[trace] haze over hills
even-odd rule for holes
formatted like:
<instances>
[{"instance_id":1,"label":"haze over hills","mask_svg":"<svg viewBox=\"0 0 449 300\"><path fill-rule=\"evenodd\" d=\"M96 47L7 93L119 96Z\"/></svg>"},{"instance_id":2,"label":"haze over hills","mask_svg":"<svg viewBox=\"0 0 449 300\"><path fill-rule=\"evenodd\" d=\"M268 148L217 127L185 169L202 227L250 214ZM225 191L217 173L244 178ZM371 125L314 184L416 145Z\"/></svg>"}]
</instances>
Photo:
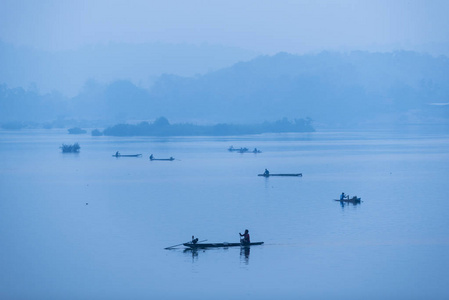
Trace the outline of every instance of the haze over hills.
<instances>
[{"instance_id":1,"label":"haze over hills","mask_svg":"<svg viewBox=\"0 0 449 300\"><path fill-rule=\"evenodd\" d=\"M78 94L87 80L94 80L100 82L109 82L117 80L128 80L140 87L149 88L155 79L162 74L175 74L181 76L195 76L230 66L239 61L245 61L257 57L258 53L240 48L206 44L198 45L187 44L145 43L136 44L126 43L112 43L91 45L72 50L49 51L39 50L28 47L18 47L0 41L0 83L4 83L11 87L31 87L36 88L44 94L55 90L67 96L72 97Z\"/></svg>"},{"instance_id":2,"label":"haze over hills","mask_svg":"<svg viewBox=\"0 0 449 300\"><path fill-rule=\"evenodd\" d=\"M167 106L172 107L168 116L178 117L182 112L189 111L192 118L200 118L209 117L216 120L252 121L282 117L308 116L319 122L353 124L376 119L392 114L407 114L415 110L426 110L428 103L441 102L448 102L449 86L446 75L449 74L449 60L444 57L437 58L412 52L378 53L356 52L344 54L322 52L316 55L293 55L282 53L272 56L261 56L251 61L242 63L194 79L162 76L150 92L155 105L154 110Z\"/></svg>"},{"instance_id":3,"label":"haze over hills","mask_svg":"<svg viewBox=\"0 0 449 300\"><path fill-rule=\"evenodd\" d=\"M277 120L286 117L290 119L310 117L317 124L329 127L349 127L365 125L449 123L449 80L449 59L444 56L435 57L425 54L404 51L387 53L356 52L344 53L323 52L318 54L298 55L282 53L272 56L263 56L201 75L194 76L160 75L149 88L137 85L129 80L116 80L107 84L93 80L86 81L83 90L73 97L67 97L57 93L41 94L32 89L10 88L5 85L0 87L0 122L23 121L50 121L54 119L71 118L89 120L102 120L107 124L137 120L154 120L162 115L171 121L214 123L226 122L241 123L254 123Z\"/></svg>"}]
</instances>

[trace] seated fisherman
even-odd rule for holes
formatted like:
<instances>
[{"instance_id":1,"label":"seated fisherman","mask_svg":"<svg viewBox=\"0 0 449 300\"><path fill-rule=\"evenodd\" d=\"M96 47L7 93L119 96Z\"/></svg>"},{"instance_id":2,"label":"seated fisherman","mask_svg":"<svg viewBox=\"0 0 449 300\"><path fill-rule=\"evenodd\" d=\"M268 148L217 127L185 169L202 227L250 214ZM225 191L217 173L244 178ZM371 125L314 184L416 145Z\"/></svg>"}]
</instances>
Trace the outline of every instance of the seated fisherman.
<instances>
[{"instance_id":1,"label":"seated fisherman","mask_svg":"<svg viewBox=\"0 0 449 300\"><path fill-rule=\"evenodd\" d=\"M243 239L241 239L241 243L248 244L250 243L250 238L249 231L246 229L244 234L239 233L239 234L242 238L243 235Z\"/></svg>"}]
</instances>

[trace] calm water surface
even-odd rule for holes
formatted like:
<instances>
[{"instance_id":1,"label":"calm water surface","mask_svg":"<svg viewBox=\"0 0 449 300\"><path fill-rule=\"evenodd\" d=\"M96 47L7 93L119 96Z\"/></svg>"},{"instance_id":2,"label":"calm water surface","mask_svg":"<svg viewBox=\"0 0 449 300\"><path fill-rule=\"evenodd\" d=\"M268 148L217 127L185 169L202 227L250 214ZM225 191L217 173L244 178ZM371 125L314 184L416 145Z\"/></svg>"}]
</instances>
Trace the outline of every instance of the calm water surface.
<instances>
[{"instance_id":1,"label":"calm water surface","mask_svg":"<svg viewBox=\"0 0 449 300\"><path fill-rule=\"evenodd\" d=\"M0 299L211 299L398 299L449 299L449 134L402 134L371 132L331 132L307 134L273 134L237 137L122 138L67 135L65 130L39 131L0 131ZM252 241L265 241L264 245L245 251L239 248L187 251L182 247L167 251L165 247L188 241L192 235L210 242L236 242L244 229L249 229ZM342 205L334 201L341 192L362 197L361 205ZM256 176L266 168L273 173L304 173L302 178L265 178ZM81 146L80 154L62 154L58 148L61 144L79 142ZM230 145L237 147L260 148L263 154L239 154L226 151ZM142 158L113 158L115 150L125 154L143 153ZM149 161L149 154L162 158L173 156L177 159L171 162Z\"/></svg>"}]
</instances>

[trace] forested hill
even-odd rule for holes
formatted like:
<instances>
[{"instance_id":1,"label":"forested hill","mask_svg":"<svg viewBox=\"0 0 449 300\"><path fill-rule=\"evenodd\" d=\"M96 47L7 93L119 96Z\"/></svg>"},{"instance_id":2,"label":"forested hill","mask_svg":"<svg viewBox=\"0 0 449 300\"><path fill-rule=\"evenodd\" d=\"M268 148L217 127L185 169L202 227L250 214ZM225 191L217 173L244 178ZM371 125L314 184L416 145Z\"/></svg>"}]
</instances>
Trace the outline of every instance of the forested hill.
<instances>
[{"instance_id":1,"label":"forested hill","mask_svg":"<svg viewBox=\"0 0 449 300\"><path fill-rule=\"evenodd\" d=\"M37 121L45 116L45 120L58 117L94 120L107 120L111 122L134 120L153 120L160 116L164 116L171 120L186 122L204 121L211 123L254 123L279 120L284 117L291 119L309 117L316 123L331 126L352 126L370 123L416 123L449 122L449 59L411 52L377 53L362 52L340 53L324 53L309 55L295 55L282 53L272 56L262 56L247 62L242 62L217 71L193 77L183 77L171 75L161 75L150 89L139 87L126 80L115 81L105 84L93 80L87 81L82 91L75 97L66 99L56 93L41 95L32 90L16 89L0 86L0 122L30 119ZM29 109L37 103L43 103L39 110Z\"/></svg>"},{"instance_id":2,"label":"forested hill","mask_svg":"<svg viewBox=\"0 0 449 300\"><path fill-rule=\"evenodd\" d=\"M264 56L245 63L239 63L231 67L197 78L161 77L151 91L151 97L157 108L171 107L172 118L187 110L195 119L207 117L217 120L225 120L256 121L256 119L267 119L285 116L292 118L299 116L307 116L319 122L332 123L351 122L363 122L368 119L379 120L392 115L402 118L412 113L425 114L430 108L429 103L449 102L449 60L445 57L434 57L411 52L381 53L354 52L349 54L327 53L300 56L283 53L273 56Z\"/></svg>"},{"instance_id":3,"label":"forested hill","mask_svg":"<svg viewBox=\"0 0 449 300\"><path fill-rule=\"evenodd\" d=\"M208 125L182 124L170 124L168 120L164 117L160 117L152 123L144 122L137 124L119 124L107 128L102 132L97 131L97 135L126 136L211 136L222 136L250 134L298 132L311 132L315 131L311 124L311 120L307 119L297 119L290 121L286 118L272 122L265 122L258 124L222 124Z\"/></svg>"}]
</instances>

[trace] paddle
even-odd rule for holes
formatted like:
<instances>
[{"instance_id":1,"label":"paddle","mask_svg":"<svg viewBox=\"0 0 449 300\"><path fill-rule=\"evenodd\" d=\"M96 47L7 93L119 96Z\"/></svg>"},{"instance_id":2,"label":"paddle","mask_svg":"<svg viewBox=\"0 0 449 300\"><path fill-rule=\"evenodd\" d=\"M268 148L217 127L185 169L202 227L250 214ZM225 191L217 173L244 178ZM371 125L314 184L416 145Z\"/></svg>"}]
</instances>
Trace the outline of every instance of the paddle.
<instances>
[{"instance_id":1,"label":"paddle","mask_svg":"<svg viewBox=\"0 0 449 300\"><path fill-rule=\"evenodd\" d=\"M164 248L164 249L169 250L178 246L180 246L184 244L185 243L181 243L181 244L174 245L169 247ZM198 242L198 243L207 241L207 239L199 241ZM186 243L188 243L187 241Z\"/></svg>"},{"instance_id":2,"label":"paddle","mask_svg":"<svg viewBox=\"0 0 449 300\"><path fill-rule=\"evenodd\" d=\"M174 245L169 247L163 248L167 250L168 250L173 248L184 244L185 243L181 243L181 244Z\"/></svg>"}]
</instances>

